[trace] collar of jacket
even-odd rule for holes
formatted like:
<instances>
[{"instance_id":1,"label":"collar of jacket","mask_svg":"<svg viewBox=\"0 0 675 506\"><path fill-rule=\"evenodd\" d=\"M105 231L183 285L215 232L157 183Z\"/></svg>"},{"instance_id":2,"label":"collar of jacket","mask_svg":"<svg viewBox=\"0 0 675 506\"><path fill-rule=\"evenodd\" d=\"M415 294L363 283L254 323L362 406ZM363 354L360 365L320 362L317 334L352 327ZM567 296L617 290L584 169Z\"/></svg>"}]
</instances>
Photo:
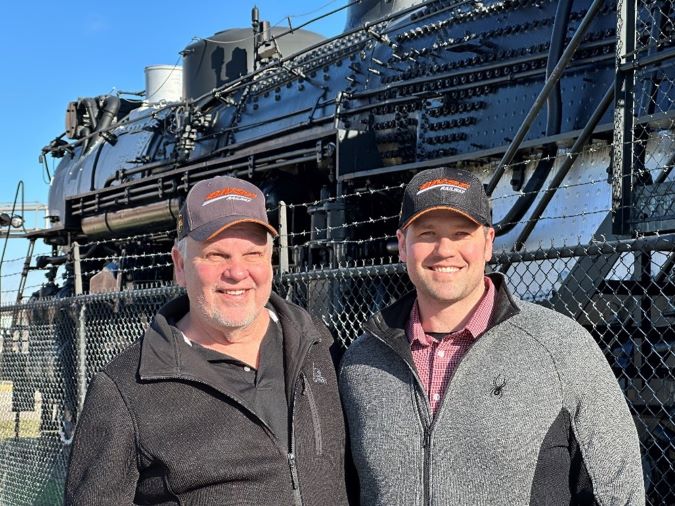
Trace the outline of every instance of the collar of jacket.
<instances>
[{"instance_id":1,"label":"collar of jacket","mask_svg":"<svg viewBox=\"0 0 675 506\"><path fill-rule=\"evenodd\" d=\"M181 295L165 304L156 314L141 340L141 355L138 372L140 379L145 381L179 379L199 382L221 391L217 386L221 383L211 368L204 367L201 355L184 341L182 333L169 322L176 322L189 311L189 300L187 295ZM272 293L269 301L282 326L284 367L287 399L291 399L292 390L305 358L311 346L320 342L322 337L307 313L299 307ZM222 392L243 404L245 403L232 392Z\"/></svg>"},{"instance_id":2,"label":"collar of jacket","mask_svg":"<svg viewBox=\"0 0 675 506\"><path fill-rule=\"evenodd\" d=\"M373 316L364 326L364 331L377 337L387 344L415 370L409 342L405 330L412 306L416 299L416 291L413 290L394 303ZM499 273L488 274L495 286L495 302L486 333L491 328L520 312L515 299L507 288L505 275Z\"/></svg>"}]
</instances>

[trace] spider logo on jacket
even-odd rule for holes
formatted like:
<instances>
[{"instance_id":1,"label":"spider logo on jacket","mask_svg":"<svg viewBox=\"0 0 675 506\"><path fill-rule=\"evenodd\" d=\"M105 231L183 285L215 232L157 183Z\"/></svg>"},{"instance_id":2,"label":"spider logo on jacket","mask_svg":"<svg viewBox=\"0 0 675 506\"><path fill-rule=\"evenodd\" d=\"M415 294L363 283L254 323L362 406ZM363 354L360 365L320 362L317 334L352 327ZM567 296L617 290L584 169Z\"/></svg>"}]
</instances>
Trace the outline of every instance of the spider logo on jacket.
<instances>
[{"instance_id":1,"label":"spider logo on jacket","mask_svg":"<svg viewBox=\"0 0 675 506\"><path fill-rule=\"evenodd\" d=\"M493 387L491 391L492 395L501 398L503 394L503 390L507 383L505 378L500 374L493 379Z\"/></svg>"}]
</instances>

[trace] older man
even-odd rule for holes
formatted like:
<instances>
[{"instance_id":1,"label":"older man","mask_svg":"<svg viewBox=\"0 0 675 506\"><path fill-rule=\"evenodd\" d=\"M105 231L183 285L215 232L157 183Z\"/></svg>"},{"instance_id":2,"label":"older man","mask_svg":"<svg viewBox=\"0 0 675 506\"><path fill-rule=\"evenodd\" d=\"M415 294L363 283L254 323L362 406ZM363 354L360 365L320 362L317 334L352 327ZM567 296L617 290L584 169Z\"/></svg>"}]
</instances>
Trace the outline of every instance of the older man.
<instances>
[{"instance_id":1,"label":"older man","mask_svg":"<svg viewBox=\"0 0 675 506\"><path fill-rule=\"evenodd\" d=\"M178 218L178 240L172 251L177 283L187 292L161 308L140 340L119 355L91 383L76 432L65 493L66 503L79 505L168 504L259 505L310 505L347 504L344 467L345 432L333 362L329 350L334 341L323 325L315 324L304 310L272 294L272 240L276 232L267 220L264 195L253 184L223 175L196 184L189 193Z\"/></svg>"},{"instance_id":2,"label":"older man","mask_svg":"<svg viewBox=\"0 0 675 506\"><path fill-rule=\"evenodd\" d=\"M340 386L348 422L352 452L360 480L362 504L375 505L496 505L643 504L645 500L637 433L625 401L609 366L593 338L576 322L550 310L514 298L501 274L484 275L485 263L491 258L494 236L488 199L479 180L466 171L441 168L419 172L405 188L398 234L399 254L416 289L372 318L362 335L346 352L340 374Z\"/></svg>"}]
</instances>

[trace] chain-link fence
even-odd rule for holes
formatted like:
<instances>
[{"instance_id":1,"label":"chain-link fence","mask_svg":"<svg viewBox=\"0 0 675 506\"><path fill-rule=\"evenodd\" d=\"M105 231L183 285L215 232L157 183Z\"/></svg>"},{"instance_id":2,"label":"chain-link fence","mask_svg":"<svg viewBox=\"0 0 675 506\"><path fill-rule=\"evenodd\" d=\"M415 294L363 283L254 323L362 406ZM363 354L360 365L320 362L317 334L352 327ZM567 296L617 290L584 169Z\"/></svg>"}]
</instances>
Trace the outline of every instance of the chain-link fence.
<instances>
[{"instance_id":1,"label":"chain-link fence","mask_svg":"<svg viewBox=\"0 0 675 506\"><path fill-rule=\"evenodd\" d=\"M507 273L510 287L519 297L547 305L576 319L593 334L606 355L628 399L640 435L649 504L675 504L675 354L675 307L672 302L675 291L675 234L630 240L594 243L565 248L497 254L489 268ZM0 389L0 504L60 504L69 452L77 413L92 375L141 334L156 310L166 301L182 292L178 287L169 287L38 301L0 308L3 326ZM275 290L322 319L344 346L348 346L368 317L412 288L402 264L377 265L345 265L338 269L323 269L276 275Z\"/></svg>"},{"instance_id":2,"label":"chain-link fence","mask_svg":"<svg viewBox=\"0 0 675 506\"><path fill-rule=\"evenodd\" d=\"M0 358L0 504L61 504L69 447L73 436L77 413L83 401L87 386L93 375L141 334L158 308L181 290L177 286L167 288L100 296L86 296L73 298L34 300L19 306L5 306L0 309L2 325L2 344Z\"/></svg>"}]
</instances>

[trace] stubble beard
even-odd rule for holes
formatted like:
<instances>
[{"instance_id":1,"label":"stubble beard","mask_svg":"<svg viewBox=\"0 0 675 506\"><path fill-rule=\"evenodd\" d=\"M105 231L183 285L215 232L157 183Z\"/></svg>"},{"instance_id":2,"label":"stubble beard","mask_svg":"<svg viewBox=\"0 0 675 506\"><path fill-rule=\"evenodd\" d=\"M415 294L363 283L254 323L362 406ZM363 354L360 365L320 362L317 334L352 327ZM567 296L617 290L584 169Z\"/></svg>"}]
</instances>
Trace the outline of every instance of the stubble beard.
<instances>
[{"instance_id":1,"label":"stubble beard","mask_svg":"<svg viewBox=\"0 0 675 506\"><path fill-rule=\"evenodd\" d=\"M238 329L247 327L253 323L260 313L260 310L255 308L242 308L243 315L236 319L229 319L224 315L218 311L214 304L209 304L204 295L199 295L197 302L197 306L202 317L213 326L223 330Z\"/></svg>"},{"instance_id":2,"label":"stubble beard","mask_svg":"<svg viewBox=\"0 0 675 506\"><path fill-rule=\"evenodd\" d=\"M457 294L456 290L448 290L448 287L440 287L436 286L432 283L425 283L422 287L422 292L430 299L440 303L451 304L463 299L462 298L462 294ZM421 288L417 288L419 292Z\"/></svg>"},{"instance_id":3,"label":"stubble beard","mask_svg":"<svg viewBox=\"0 0 675 506\"><path fill-rule=\"evenodd\" d=\"M450 305L466 300L482 287L482 277L474 283L470 280L464 279L445 282L434 281L429 277L423 276L419 276L416 284L416 289L424 293L428 299L438 303Z\"/></svg>"}]
</instances>

